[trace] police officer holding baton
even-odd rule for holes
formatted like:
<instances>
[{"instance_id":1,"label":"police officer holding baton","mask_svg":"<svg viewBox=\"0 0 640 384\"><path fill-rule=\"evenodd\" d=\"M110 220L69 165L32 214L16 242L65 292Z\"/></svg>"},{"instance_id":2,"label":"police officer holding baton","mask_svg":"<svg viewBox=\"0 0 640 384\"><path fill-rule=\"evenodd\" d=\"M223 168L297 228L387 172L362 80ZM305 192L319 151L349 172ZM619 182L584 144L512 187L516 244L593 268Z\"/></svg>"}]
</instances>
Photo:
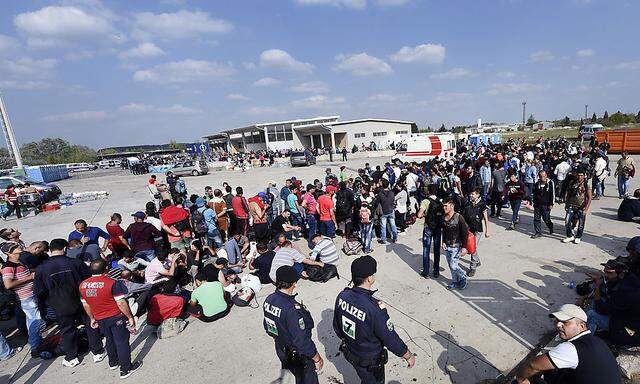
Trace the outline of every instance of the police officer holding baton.
<instances>
[{"instance_id":1,"label":"police officer holding baton","mask_svg":"<svg viewBox=\"0 0 640 384\"><path fill-rule=\"evenodd\" d=\"M293 266L282 266L276 270L276 291L268 296L263 305L264 319L264 327L268 335L274 338L276 353L282 364L282 370L288 370L295 376L296 384L319 384L317 372L323 368L323 360L318 353L311 336L314 323L310 314L303 305L297 302L293 293L299 276Z\"/></svg>"},{"instance_id":2,"label":"police officer holding baton","mask_svg":"<svg viewBox=\"0 0 640 384\"><path fill-rule=\"evenodd\" d=\"M363 384L376 384L385 382L385 375L384 366L388 359L387 348L394 354L406 360L410 369L415 363L415 356L408 348L395 331L384 304L372 296L376 292L370 289L375 281L375 274L377 270L377 262L372 256L361 256L352 262L351 268L353 288L345 288L337 297L334 311L333 326L336 333L342 341L340 349L348 362L352 364Z\"/></svg>"}]
</instances>

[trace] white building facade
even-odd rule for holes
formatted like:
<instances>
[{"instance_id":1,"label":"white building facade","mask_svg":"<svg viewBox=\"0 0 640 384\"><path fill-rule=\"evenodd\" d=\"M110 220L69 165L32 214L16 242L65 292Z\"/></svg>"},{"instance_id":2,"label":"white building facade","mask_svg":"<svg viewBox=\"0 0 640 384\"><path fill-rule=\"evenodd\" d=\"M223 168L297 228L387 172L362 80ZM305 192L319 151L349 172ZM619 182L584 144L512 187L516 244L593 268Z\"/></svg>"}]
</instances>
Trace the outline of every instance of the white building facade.
<instances>
[{"instance_id":1,"label":"white building facade","mask_svg":"<svg viewBox=\"0 0 640 384\"><path fill-rule=\"evenodd\" d=\"M363 146L368 147L375 143L376 148L385 148L391 143L398 140L404 135L409 135L413 132L418 132L416 123L408 121L380 119L364 119L344 121L339 121L339 116L323 116L314 118L265 123L259 123L245 127L227 130L203 137L213 143L218 143L226 138L228 151L253 151L270 149L274 151L290 149L317 148L344 148L351 149L355 144L359 149Z\"/></svg>"}]
</instances>

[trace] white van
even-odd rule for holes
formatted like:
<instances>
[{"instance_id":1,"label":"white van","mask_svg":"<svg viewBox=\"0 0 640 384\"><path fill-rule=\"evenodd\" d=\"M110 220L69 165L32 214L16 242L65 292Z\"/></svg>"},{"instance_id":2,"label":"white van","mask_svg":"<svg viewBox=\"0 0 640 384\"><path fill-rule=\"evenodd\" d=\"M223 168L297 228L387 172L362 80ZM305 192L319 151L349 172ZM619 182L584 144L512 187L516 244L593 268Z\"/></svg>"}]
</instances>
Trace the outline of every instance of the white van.
<instances>
[{"instance_id":1,"label":"white van","mask_svg":"<svg viewBox=\"0 0 640 384\"><path fill-rule=\"evenodd\" d=\"M596 136L596 132L597 132L604 129L604 126L600 124L585 124L580 127L580 128L578 136L578 139L583 140L590 140L594 137Z\"/></svg>"},{"instance_id":2,"label":"white van","mask_svg":"<svg viewBox=\"0 0 640 384\"><path fill-rule=\"evenodd\" d=\"M434 134L432 135L417 135L406 139L397 144L396 153L392 159L394 160L398 159L403 162L419 162L432 160L437 157L446 159L455 156L456 152L456 141L453 134Z\"/></svg>"},{"instance_id":3,"label":"white van","mask_svg":"<svg viewBox=\"0 0 640 384\"><path fill-rule=\"evenodd\" d=\"M80 172L94 170L98 168L95 164L85 163L69 163L65 165L67 166L66 167L69 172Z\"/></svg>"}]
</instances>

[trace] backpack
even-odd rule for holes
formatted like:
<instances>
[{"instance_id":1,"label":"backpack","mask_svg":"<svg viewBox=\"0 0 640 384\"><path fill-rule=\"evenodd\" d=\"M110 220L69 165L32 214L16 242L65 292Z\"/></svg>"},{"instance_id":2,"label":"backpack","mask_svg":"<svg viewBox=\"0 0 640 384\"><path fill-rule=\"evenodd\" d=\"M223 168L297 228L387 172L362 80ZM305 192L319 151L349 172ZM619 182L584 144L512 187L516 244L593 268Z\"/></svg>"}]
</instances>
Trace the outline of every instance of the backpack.
<instances>
[{"instance_id":1,"label":"backpack","mask_svg":"<svg viewBox=\"0 0 640 384\"><path fill-rule=\"evenodd\" d=\"M174 226L180 233L181 231L181 233L191 229L190 223L188 219L185 219L175 223Z\"/></svg>"},{"instance_id":2,"label":"backpack","mask_svg":"<svg viewBox=\"0 0 640 384\"><path fill-rule=\"evenodd\" d=\"M175 318L181 315L184 304L184 300L181 296L173 295L157 294L150 298L147 315L147 322L149 325L158 326L168 319Z\"/></svg>"},{"instance_id":3,"label":"backpack","mask_svg":"<svg viewBox=\"0 0 640 384\"><path fill-rule=\"evenodd\" d=\"M158 339L170 338L176 336L184 330L188 323L184 320L179 318L170 318L163 321L157 329L156 332Z\"/></svg>"},{"instance_id":4,"label":"backpack","mask_svg":"<svg viewBox=\"0 0 640 384\"><path fill-rule=\"evenodd\" d=\"M443 177L440 178L439 183L439 189L440 193L443 197L447 197L451 195L453 188L449 174L448 174Z\"/></svg>"},{"instance_id":5,"label":"backpack","mask_svg":"<svg viewBox=\"0 0 640 384\"><path fill-rule=\"evenodd\" d=\"M345 241L343 245L342 250L345 255L355 255L353 256L360 254L362 250L362 244L359 239L355 237L351 237L346 240Z\"/></svg>"},{"instance_id":6,"label":"backpack","mask_svg":"<svg viewBox=\"0 0 640 384\"><path fill-rule=\"evenodd\" d=\"M309 280L313 282L322 282L324 283L336 276L339 280L339 275L336 266L331 264L325 264L325 267L313 266L307 266L306 270Z\"/></svg>"},{"instance_id":7,"label":"backpack","mask_svg":"<svg viewBox=\"0 0 640 384\"><path fill-rule=\"evenodd\" d=\"M204 213L197 209L192 212L191 217L191 223L192 227L197 234L204 235L208 234L208 226L205 220Z\"/></svg>"},{"instance_id":8,"label":"backpack","mask_svg":"<svg viewBox=\"0 0 640 384\"><path fill-rule=\"evenodd\" d=\"M349 195L344 191L339 191L336 196L336 216L338 217L345 218L350 216L351 212L349 212L349 208L352 204L349 203L348 200Z\"/></svg>"},{"instance_id":9,"label":"backpack","mask_svg":"<svg viewBox=\"0 0 640 384\"><path fill-rule=\"evenodd\" d=\"M245 307L250 306L251 302L255 297L255 293L253 289L248 287L243 287L235 293L231 300L235 306L241 307ZM252 307L257 309L259 307Z\"/></svg>"},{"instance_id":10,"label":"backpack","mask_svg":"<svg viewBox=\"0 0 640 384\"><path fill-rule=\"evenodd\" d=\"M438 200L429 198L429 205L425 217L425 224L429 229L434 229L442 227L444 216L443 204Z\"/></svg>"}]
</instances>

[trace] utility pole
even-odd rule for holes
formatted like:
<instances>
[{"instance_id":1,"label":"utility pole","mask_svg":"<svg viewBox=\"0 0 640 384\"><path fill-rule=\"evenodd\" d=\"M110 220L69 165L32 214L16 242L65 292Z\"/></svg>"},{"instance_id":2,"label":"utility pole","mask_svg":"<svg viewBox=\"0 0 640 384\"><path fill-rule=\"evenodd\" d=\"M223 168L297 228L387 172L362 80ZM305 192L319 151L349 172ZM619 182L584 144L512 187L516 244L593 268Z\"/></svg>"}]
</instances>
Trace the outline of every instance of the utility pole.
<instances>
[{"instance_id":1,"label":"utility pole","mask_svg":"<svg viewBox=\"0 0 640 384\"><path fill-rule=\"evenodd\" d=\"M4 102L1 93L0 96L0 124L3 130L7 144L7 148L12 159L15 161L18 168L23 168L22 158L15 138Z\"/></svg>"},{"instance_id":2,"label":"utility pole","mask_svg":"<svg viewBox=\"0 0 640 384\"><path fill-rule=\"evenodd\" d=\"M585 122L588 118L588 105L585 105L585 116L584 114Z\"/></svg>"},{"instance_id":3,"label":"utility pole","mask_svg":"<svg viewBox=\"0 0 640 384\"><path fill-rule=\"evenodd\" d=\"M525 118L526 112L526 101L523 101L522 104L522 125L525 126L526 126L526 116Z\"/></svg>"}]
</instances>

